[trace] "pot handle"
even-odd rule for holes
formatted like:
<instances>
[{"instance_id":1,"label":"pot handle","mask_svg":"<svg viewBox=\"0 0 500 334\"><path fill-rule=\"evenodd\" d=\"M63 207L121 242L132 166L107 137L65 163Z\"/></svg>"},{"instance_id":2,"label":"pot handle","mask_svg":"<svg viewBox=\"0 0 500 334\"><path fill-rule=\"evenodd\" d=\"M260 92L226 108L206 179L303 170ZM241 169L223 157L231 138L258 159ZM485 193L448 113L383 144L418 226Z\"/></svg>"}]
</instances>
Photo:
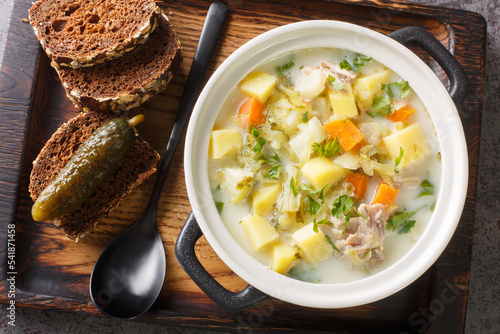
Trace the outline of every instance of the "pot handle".
<instances>
[{"instance_id":1,"label":"pot handle","mask_svg":"<svg viewBox=\"0 0 500 334\"><path fill-rule=\"evenodd\" d=\"M468 81L466 73L464 69L450 52L431 34L423 28L416 26L411 26L400 29L387 35L403 45L413 43L419 46L429 54L444 70L450 81L450 86L449 93L457 107L463 104L468 88Z\"/></svg>"},{"instance_id":2,"label":"pot handle","mask_svg":"<svg viewBox=\"0 0 500 334\"><path fill-rule=\"evenodd\" d=\"M175 247L175 255L181 266L190 277L201 289L208 296L219 305L229 310L237 311L245 309L257 304L270 297L250 285L239 292L232 292L226 289L213 278L200 263L196 256L194 249L196 242L203 234L192 211L188 217L177 239Z\"/></svg>"}]
</instances>

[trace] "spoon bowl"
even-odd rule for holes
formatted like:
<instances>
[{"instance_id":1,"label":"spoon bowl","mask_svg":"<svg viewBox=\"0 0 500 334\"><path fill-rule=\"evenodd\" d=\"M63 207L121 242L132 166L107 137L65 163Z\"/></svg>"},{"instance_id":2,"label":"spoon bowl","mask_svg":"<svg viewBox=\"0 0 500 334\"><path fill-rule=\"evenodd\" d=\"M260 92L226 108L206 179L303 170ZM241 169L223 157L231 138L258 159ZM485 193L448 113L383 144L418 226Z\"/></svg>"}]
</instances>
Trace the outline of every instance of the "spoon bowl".
<instances>
[{"instance_id":1,"label":"spoon bowl","mask_svg":"<svg viewBox=\"0 0 500 334\"><path fill-rule=\"evenodd\" d=\"M210 6L193 60L171 134L167 146L158 174L157 180L148 205L143 216L135 223L120 234L106 247L97 260L90 279L90 293L92 300L98 309L103 313L114 318L127 319L135 318L148 310L157 298L163 285L166 271L166 256L161 237L156 224L156 212L161 192L177 146L188 121L202 84L205 72L214 49L226 16L228 8L224 3L217 1Z\"/></svg>"},{"instance_id":2,"label":"spoon bowl","mask_svg":"<svg viewBox=\"0 0 500 334\"><path fill-rule=\"evenodd\" d=\"M155 222L154 218L144 214L138 221L116 237L102 252L97 261L92 274L90 287L92 300L100 311L114 318L131 318L139 316L149 309L159 295L164 282L166 267L166 258L162 240L159 231L151 221ZM153 225L154 233L150 232L147 228L148 224Z\"/></svg>"}]
</instances>

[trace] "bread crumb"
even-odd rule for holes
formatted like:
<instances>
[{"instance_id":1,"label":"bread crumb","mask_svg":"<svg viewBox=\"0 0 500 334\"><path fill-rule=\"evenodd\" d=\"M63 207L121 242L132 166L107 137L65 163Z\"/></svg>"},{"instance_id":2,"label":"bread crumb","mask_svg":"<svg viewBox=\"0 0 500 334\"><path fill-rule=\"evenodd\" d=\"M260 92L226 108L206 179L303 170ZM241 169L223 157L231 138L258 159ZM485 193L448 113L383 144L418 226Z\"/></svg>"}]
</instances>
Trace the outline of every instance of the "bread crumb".
<instances>
[{"instance_id":1,"label":"bread crumb","mask_svg":"<svg viewBox=\"0 0 500 334\"><path fill-rule=\"evenodd\" d=\"M22 18L21 21L25 23L29 23L29 20L26 18Z\"/></svg>"}]
</instances>

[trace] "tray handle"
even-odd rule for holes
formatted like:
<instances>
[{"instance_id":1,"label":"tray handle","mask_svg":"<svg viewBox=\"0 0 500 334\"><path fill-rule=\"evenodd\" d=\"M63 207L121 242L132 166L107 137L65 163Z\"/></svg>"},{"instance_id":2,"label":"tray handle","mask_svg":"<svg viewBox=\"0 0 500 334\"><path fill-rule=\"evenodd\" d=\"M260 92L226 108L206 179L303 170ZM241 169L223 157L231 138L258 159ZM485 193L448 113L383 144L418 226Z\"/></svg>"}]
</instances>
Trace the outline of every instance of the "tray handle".
<instances>
[{"instance_id":1,"label":"tray handle","mask_svg":"<svg viewBox=\"0 0 500 334\"><path fill-rule=\"evenodd\" d=\"M239 292L232 292L226 289L215 280L204 268L197 258L194 249L196 242L203 234L192 211L188 217L177 239L175 247L175 254L181 266L190 277L201 289L204 293L220 306L229 310L238 311L251 307L270 297L250 285Z\"/></svg>"},{"instance_id":2,"label":"tray handle","mask_svg":"<svg viewBox=\"0 0 500 334\"><path fill-rule=\"evenodd\" d=\"M430 55L443 69L447 75L450 81L449 93L454 102L457 106L461 106L464 102L468 88L468 81L466 73L464 69L450 52L430 33L421 27L415 26L411 26L400 29L387 35L390 37L404 45L412 43L418 45Z\"/></svg>"}]
</instances>

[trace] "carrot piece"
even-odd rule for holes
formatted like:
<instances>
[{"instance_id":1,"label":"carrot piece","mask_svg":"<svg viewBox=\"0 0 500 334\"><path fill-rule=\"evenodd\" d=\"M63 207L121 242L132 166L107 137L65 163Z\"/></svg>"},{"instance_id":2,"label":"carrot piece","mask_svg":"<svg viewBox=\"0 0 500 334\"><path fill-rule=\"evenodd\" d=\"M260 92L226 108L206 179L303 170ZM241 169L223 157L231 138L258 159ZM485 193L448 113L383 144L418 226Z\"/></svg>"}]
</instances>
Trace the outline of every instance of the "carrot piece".
<instances>
[{"instance_id":1,"label":"carrot piece","mask_svg":"<svg viewBox=\"0 0 500 334\"><path fill-rule=\"evenodd\" d=\"M327 133L333 138L337 137L340 143L340 145L346 152L350 150L358 144L364 137L363 133L349 120L343 121L333 121L325 124L324 126Z\"/></svg>"},{"instance_id":2,"label":"carrot piece","mask_svg":"<svg viewBox=\"0 0 500 334\"><path fill-rule=\"evenodd\" d=\"M380 203L381 204L386 205L390 204L394 204L397 195L399 191L399 189L394 187L394 188L388 184L384 182L381 182L378 187L376 191L375 196L372 202L372 204Z\"/></svg>"},{"instance_id":3,"label":"carrot piece","mask_svg":"<svg viewBox=\"0 0 500 334\"><path fill-rule=\"evenodd\" d=\"M413 114L416 110L407 106L398 109L392 114L391 115L387 115L386 118L394 122L403 122Z\"/></svg>"},{"instance_id":4,"label":"carrot piece","mask_svg":"<svg viewBox=\"0 0 500 334\"><path fill-rule=\"evenodd\" d=\"M239 107L238 112L238 117L240 124L244 127L251 125L255 127L266 122L266 117L264 113L265 105L258 99L254 97L250 97L243 102Z\"/></svg>"},{"instance_id":5,"label":"carrot piece","mask_svg":"<svg viewBox=\"0 0 500 334\"><path fill-rule=\"evenodd\" d=\"M346 179L346 181L352 184L354 188L354 195L359 199L363 199L365 196L367 188L368 182L368 178L367 176L360 173L356 173L354 174L349 174Z\"/></svg>"}]
</instances>

